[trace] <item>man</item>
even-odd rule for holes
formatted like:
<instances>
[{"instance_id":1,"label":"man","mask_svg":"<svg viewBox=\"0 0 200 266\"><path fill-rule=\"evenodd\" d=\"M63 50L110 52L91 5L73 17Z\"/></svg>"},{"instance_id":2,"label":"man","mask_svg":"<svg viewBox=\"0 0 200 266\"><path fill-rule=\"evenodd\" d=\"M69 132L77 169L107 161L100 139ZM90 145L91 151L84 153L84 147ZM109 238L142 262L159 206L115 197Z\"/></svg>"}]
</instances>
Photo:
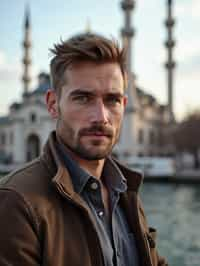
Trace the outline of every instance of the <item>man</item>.
<instances>
[{"instance_id":1,"label":"man","mask_svg":"<svg viewBox=\"0 0 200 266\"><path fill-rule=\"evenodd\" d=\"M100 36L92 34L82 34L56 45L52 51L54 55L51 64L52 89L47 92L46 99L49 113L57 122L56 131L51 133L41 156L21 169L3 179L0 191L0 266L12 265L29 266L35 265L56 266L162 266L166 265L166 261L158 256L155 245L155 229L149 229L138 196L138 189L141 182L141 176L116 162L110 155L113 147L118 140L125 107L127 100L125 94L126 81L125 60L124 50L119 48L117 44L112 41Z\"/></svg>"}]
</instances>

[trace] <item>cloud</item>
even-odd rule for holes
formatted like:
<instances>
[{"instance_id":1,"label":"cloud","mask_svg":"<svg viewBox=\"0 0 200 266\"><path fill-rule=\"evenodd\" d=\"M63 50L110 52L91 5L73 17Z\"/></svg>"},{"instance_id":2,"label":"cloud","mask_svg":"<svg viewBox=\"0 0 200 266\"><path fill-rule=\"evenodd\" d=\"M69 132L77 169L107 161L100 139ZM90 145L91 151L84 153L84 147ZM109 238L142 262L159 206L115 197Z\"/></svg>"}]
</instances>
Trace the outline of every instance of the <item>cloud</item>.
<instances>
[{"instance_id":1,"label":"cloud","mask_svg":"<svg viewBox=\"0 0 200 266\"><path fill-rule=\"evenodd\" d=\"M198 70L199 73L200 67L200 52L199 54L194 56L187 59L178 66L179 70L180 70L181 74L185 75L186 74L189 72L189 73L193 73L194 71Z\"/></svg>"},{"instance_id":2,"label":"cloud","mask_svg":"<svg viewBox=\"0 0 200 266\"><path fill-rule=\"evenodd\" d=\"M184 115L190 110L196 109L200 109L200 91L199 89L200 85L199 72L199 68L194 68L192 69L191 70L187 72L177 71L175 78L174 95L176 113L177 113L179 119L183 118Z\"/></svg>"},{"instance_id":3,"label":"cloud","mask_svg":"<svg viewBox=\"0 0 200 266\"><path fill-rule=\"evenodd\" d=\"M6 113L9 104L18 97L20 89L21 83L20 85L21 69L21 65L13 61L9 61L7 56L4 51L0 50L0 90L1 94L0 101L0 114Z\"/></svg>"},{"instance_id":4,"label":"cloud","mask_svg":"<svg viewBox=\"0 0 200 266\"><path fill-rule=\"evenodd\" d=\"M188 78L190 78L188 75L191 75L191 79L195 73L199 75L200 67L200 40L194 36L194 39L185 39L180 42L174 52L174 57L177 64L177 72L178 72L183 76L188 76Z\"/></svg>"},{"instance_id":5,"label":"cloud","mask_svg":"<svg viewBox=\"0 0 200 266\"><path fill-rule=\"evenodd\" d=\"M177 5L175 6L176 14L181 17L191 17L196 20L200 20L199 12L200 8L200 1L198 0L188 0L184 2L183 1L177 2Z\"/></svg>"},{"instance_id":6,"label":"cloud","mask_svg":"<svg viewBox=\"0 0 200 266\"><path fill-rule=\"evenodd\" d=\"M179 42L178 40L177 46L175 51L178 58L179 62L185 61L185 59L193 57L200 55L200 39L195 36L194 35L193 39L189 39L189 40L186 38L182 39L181 38Z\"/></svg>"},{"instance_id":7,"label":"cloud","mask_svg":"<svg viewBox=\"0 0 200 266\"><path fill-rule=\"evenodd\" d=\"M0 67L5 64L6 58L5 57L5 53L4 52L0 50Z\"/></svg>"},{"instance_id":8,"label":"cloud","mask_svg":"<svg viewBox=\"0 0 200 266\"><path fill-rule=\"evenodd\" d=\"M22 86L22 82L21 77L22 79L23 66L21 62L16 62L12 60L9 60L4 52L0 50L0 83L1 89L4 85L7 87L12 84L13 84L14 86L15 82L21 83L20 86L21 88ZM33 66L30 67L32 81L33 81L34 87L36 84L36 82L38 71L37 67Z\"/></svg>"},{"instance_id":9,"label":"cloud","mask_svg":"<svg viewBox=\"0 0 200 266\"><path fill-rule=\"evenodd\" d=\"M22 81L23 67L22 63L13 61L14 60L9 60L7 56L4 51L0 50L0 90L1 94L0 101L0 115L5 114L7 113L9 105L14 101L20 101L23 91L23 85ZM31 72L31 88L35 89L38 83L37 77L39 72L39 70L36 66L32 66L30 70Z\"/></svg>"},{"instance_id":10,"label":"cloud","mask_svg":"<svg viewBox=\"0 0 200 266\"><path fill-rule=\"evenodd\" d=\"M8 88L9 85L17 81L18 78L19 80L20 74L20 65L12 61L10 63L8 60L5 53L2 51L0 51L0 85L2 89L5 84L5 88L4 89Z\"/></svg>"}]
</instances>

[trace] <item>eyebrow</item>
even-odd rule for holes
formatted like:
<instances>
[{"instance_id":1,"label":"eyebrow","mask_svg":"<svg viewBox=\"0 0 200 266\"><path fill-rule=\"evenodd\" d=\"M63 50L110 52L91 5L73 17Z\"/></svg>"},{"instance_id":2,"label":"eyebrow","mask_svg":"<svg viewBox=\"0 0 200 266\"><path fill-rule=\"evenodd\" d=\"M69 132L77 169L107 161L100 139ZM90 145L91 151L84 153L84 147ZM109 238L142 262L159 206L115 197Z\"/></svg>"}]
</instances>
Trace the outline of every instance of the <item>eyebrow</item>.
<instances>
[{"instance_id":1,"label":"eyebrow","mask_svg":"<svg viewBox=\"0 0 200 266\"><path fill-rule=\"evenodd\" d=\"M111 93L107 93L106 96L106 97L110 97L114 96L118 98L123 98L124 96L124 94L116 92L109 92Z\"/></svg>"},{"instance_id":2,"label":"eyebrow","mask_svg":"<svg viewBox=\"0 0 200 266\"><path fill-rule=\"evenodd\" d=\"M95 95L93 92L86 90L81 89L77 89L77 90L71 92L69 95L71 97L79 95L86 95L90 96Z\"/></svg>"},{"instance_id":3,"label":"eyebrow","mask_svg":"<svg viewBox=\"0 0 200 266\"><path fill-rule=\"evenodd\" d=\"M94 92L86 90L88 89L83 90L85 89L78 89L74 91L72 91L69 95L69 97L77 96L78 95L82 95L95 96L96 94ZM115 92L109 92L105 94L104 97L111 97L113 96L121 98L125 95L123 93Z\"/></svg>"}]
</instances>

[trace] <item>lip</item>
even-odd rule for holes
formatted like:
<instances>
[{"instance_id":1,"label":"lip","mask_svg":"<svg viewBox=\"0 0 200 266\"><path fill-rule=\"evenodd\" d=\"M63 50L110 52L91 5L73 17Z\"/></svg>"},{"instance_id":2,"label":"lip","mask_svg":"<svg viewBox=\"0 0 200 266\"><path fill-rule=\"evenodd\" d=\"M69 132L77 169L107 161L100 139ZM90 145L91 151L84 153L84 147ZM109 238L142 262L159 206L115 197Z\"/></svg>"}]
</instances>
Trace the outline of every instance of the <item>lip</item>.
<instances>
[{"instance_id":1,"label":"lip","mask_svg":"<svg viewBox=\"0 0 200 266\"><path fill-rule=\"evenodd\" d=\"M102 139L108 139L109 137L110 136L100 133L102 134L98 133L99 134L94 133L92 134L86 134L83 136L87 138L88 136L88 138L99 139L99 140Z\"/></svg>"},{"instance_id":2,"label":"lip","mask_svg":"<svg viewBox=\"0 0 200 266\"><path fill-rule=\"evenodd\" d=\"M88 134L83 136L88 137L90 137L103 138L103 137L108 138L108 136L104 134Z\"/></svg>"},{"instance_id":3,"label":"lip","mask_svg":"<svg viewBox=\"0 0 200 266\"><path fill-rule=\"evenodd\" d=\"M100 137L109 137L108 134L107 134L100 132L93 132L85 134L85 136L89 136Z\"/></svg>"}]
</instances>

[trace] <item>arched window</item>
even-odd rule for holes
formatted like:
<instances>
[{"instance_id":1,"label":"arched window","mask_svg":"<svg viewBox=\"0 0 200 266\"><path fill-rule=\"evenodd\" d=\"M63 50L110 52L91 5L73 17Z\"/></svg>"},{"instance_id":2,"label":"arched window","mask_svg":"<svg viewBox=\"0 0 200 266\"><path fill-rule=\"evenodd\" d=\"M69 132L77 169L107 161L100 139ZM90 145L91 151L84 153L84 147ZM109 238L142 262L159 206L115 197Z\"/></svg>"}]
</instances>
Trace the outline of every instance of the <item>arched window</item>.
<instances>
[{"instance_id":1,"label":"arched window","mask_svg":"<svg viewBox=\"0 0 200 266\"><path fill-rule=\"evenodd\" d=\"M143 144L144 140L144 130L143 129L139 129L138 132L138 142L139 144Z\"/></svg>"},{"instance_id":2,"label":"arched window","mask_svg":"<svg viewBox=\"0 0 200 266\"><path fill-rule=\"evenodd\" d=\"M13 132L10 132L10 137L9 135L10 139L10 144L11 146L14 142Z\"/></svg>"},{"instance_id":3,"label":"arched window","mask_svg":"<svg viewBox=\"0 0 200 266\"><path fill-rule=\"evenodd\" d=\"M34 123L37 121L37 117L35 113L31 113L30 116L30 120L33 124Z\"/></svg>"},{"instance_id":4,"label":"arched window","mask_svg":"<svg viewBox=\"0 0 200 266\"><path fill-rule=\"evenodd\" d=\"M0 132L0 143L1 145L5 145L6 143L6 135L3 131L1 134Z\"/></svg>"},{"instance_id":5,"label":"arched window","mask_svg":"<svg viewBox=\"0 0 200 266\"><path fill-rule=\"evenodd\" d=\"M30 161L39 156L40 152L40 141L39 137L35 134L31 134L27 139L27 161Z\"/></svg>"},{"instance_id":6,"label":"arched window","mask_svg":"<svg viewBox=\"0 0 200 266\"><path fill-rule=\"evenodd\" d=\"M155 134L153 130L150 130L149 133L149 144L151 145L155 144Z\"/></svg>"}]
</instances>

